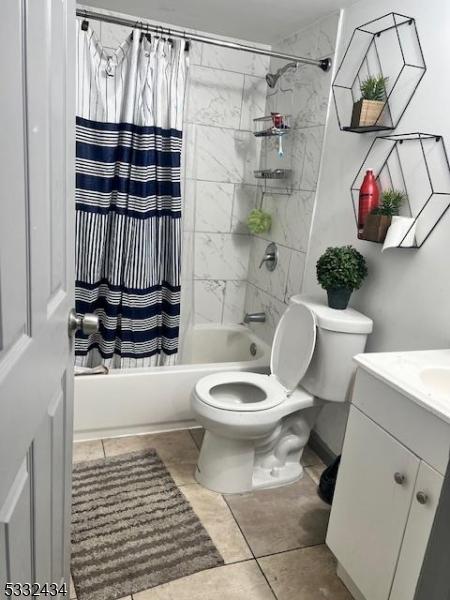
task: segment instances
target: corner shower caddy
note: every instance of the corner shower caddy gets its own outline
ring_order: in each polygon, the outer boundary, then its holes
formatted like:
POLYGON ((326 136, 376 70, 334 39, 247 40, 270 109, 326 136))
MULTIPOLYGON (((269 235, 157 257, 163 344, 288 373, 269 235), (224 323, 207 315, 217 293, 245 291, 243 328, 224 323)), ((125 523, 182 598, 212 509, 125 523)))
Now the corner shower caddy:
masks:
POLYGON ((366 170, 371 168, 377 175, 377 180, 381 191, 389 188, 400 190, 406 193, 408 201, 401 209, 401 215, 413 218, 411 225, 397 247, 411 247, 420 248, 428 238, 450 206, 450 165, 443 138, 439 135, 416 132, 404 134, 382 136, 375 138, 351 186, 352 203, 357 226, 359 190, 366 170), (401 246, 413 228, 415 228, 415 246, 401 246))
POLYGON ((292 173, 291 162, 291 151, 290 144, 286 141, 291 130, 290 123, 290 114, 276 113, 260 117, 254 119, 254 136, 257 138, 262 138, 260 168, 254 171, 254 177, 264 182, 264 192, 269 192, 272 194, 290 194, 292 173), (273 114, 277 115, 276 121, 273 114), (284 155, 288 153, 288 158, 284 155))
POLYGON ((402 117, 426 71, 426 66, 414 18, 392 12, 357 27, 354 31, 336 74, 332 87, 338 122, 341 130, 357 133, 388 131, 396 128, 402 117), (383 109, 374 125, 354 127, 350 126, 353 105, 360 99, 360 85, 367 77, 381 75, 386 78, 387 95, 383 109))

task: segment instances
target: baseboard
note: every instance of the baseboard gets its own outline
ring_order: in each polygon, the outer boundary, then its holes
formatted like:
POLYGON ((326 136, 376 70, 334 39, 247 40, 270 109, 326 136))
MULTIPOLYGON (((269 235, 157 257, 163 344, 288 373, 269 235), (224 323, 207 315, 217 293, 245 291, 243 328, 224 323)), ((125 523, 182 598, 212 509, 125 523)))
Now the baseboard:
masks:
POLYGON ((141 425, 133 427, 115 427, 95 430, 78 431, 74 432, 74 441, 87 441, 110 438, 160 433, 164 433, 172 431, 195 428, 199 427, 198 423, 193 420, 186 420, 184 421, 177 421, 166 423, 141 425))
POLYGON ((316 432, 312 431, 310 435, 309 441, 309 445, 311 448, 321 459, 327 466, 331 464, 337 457, 337 456, 328 446, 316 432))

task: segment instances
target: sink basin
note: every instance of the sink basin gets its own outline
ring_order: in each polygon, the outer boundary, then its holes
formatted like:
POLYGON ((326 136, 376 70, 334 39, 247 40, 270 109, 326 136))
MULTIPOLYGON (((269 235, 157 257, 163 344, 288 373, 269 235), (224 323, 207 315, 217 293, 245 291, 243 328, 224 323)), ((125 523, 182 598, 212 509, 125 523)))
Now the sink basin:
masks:
POLYGON ((420 373, 420 377, 422 381, 431 391, 440 395, 448 396, 450 399, 450 368, 429 367, 424 369, 420 373))
POLYGON ((358 355, 354 358, 358 365, 402 394, 450 425, 450 347, 445 349, 396 352, 367 353, 358 355))

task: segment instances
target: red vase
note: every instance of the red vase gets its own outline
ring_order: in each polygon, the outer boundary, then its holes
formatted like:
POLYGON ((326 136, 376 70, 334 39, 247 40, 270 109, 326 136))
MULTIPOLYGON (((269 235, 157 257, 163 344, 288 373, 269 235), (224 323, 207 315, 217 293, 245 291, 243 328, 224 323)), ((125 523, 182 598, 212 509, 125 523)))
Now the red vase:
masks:
POLYGON ((362 184, 359 193, 358 222, 358 238, 362 239, 363 231, 367 216, 379 205, 379 189, 372 169, 367 170, 362 184))

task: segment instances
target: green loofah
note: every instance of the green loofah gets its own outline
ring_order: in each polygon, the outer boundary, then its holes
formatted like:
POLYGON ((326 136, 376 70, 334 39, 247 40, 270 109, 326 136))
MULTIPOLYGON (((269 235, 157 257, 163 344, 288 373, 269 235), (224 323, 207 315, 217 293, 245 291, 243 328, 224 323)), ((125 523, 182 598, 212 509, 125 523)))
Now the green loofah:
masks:
POLYGON ((270 230, 272 222, 272 218, 270 214, 267 213, 260 209, 253 209, 250 213, 247 219, 247 224, 249 231, 253 234, 257 234, 266 233, 270 230))

